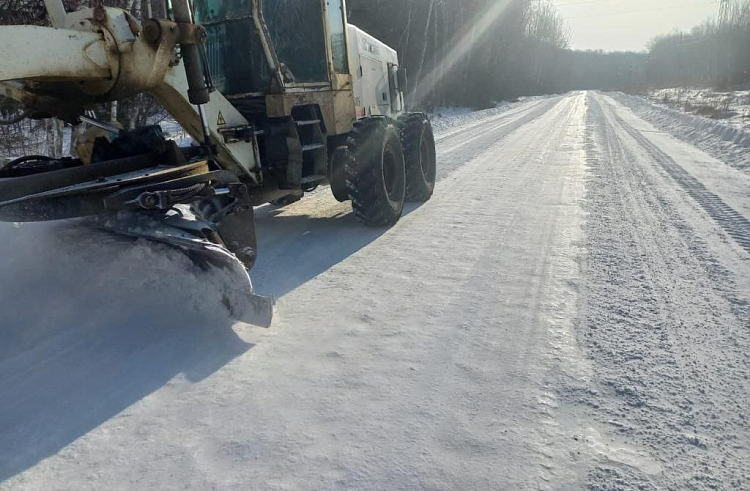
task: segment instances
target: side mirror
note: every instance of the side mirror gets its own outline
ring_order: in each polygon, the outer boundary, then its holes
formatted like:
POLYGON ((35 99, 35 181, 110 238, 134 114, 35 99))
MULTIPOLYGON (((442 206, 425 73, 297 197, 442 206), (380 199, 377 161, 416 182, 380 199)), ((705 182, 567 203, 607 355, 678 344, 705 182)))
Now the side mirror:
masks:
POLYGON ((400 90, 404 91, 407 89, 408 81, 407 72, 405 67, 397 67, 397 75, 398 83, 400 90))
POLYGON ((389 82, 391 90, 391 108, 394 113, 397 113, 403 110, 403 92, 402 77, 405 81, 405 71, 398 66, 388 62, 389 82))

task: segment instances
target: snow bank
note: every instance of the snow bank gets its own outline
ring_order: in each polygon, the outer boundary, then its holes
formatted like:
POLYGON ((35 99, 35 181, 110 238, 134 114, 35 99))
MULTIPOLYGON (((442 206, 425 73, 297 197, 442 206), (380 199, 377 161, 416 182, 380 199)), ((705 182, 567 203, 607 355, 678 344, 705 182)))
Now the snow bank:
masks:
POLYGON ((641 97, 619 93, 608 94, 622 104, 628 107, 637 115, 658 128, 682 140, 690 143, 700 148, 714 157, 734 167, 745 170, 750 170, 750 131, 721 120, 715 120, 673 109, 649 101, 641 97))
POLYGON ((508 102, 504 101, 500 103, 494 108, 484 110, 474 111, 469 108, 463 107, 441 108, 433 112, 430 117, 434 131, 437 135, 447 130, 485 119, 505 112, 525 104, 529 102, 546 98, 548 96, 535 96, 533 97, 523 97, 515 102, 508 102))
POLYGON ((680 87, 654 90, 649 92, 648 97, 654 104, 690 113, 721 120, 723 124, 733 125, 745 130, 750 130, 750 90, 741 90, 725 92, 702 88, 688 88, 680 87))

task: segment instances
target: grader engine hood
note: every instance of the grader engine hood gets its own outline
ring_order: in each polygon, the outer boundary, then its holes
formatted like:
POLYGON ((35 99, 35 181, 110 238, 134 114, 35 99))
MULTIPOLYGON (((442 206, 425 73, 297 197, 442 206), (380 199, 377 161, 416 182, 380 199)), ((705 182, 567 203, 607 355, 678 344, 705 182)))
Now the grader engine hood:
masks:
POLYGON ((257 94, 278 93, 290 88, 314 88, 329 85, 333 68, 342 73, 346 71, 347 61, 343 6, 341 1, 309 0, 195 0, 194 5, 196 21, 204 26, 209 34, 206 43, 209 66, 215 87, 225 95, 238 96, 257 94))

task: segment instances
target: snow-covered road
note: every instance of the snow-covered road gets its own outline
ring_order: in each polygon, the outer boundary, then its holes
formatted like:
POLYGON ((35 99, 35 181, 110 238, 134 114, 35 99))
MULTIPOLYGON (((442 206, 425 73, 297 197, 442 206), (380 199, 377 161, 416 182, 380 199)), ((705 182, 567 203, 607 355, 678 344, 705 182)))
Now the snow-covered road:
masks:
POLYGON ((505 111, 447 126, 438 135, 439 181, 432 201, 409 207, 403 219, 389 231, 361 227, 345 205, 321 191, 287 208, 262 207, 258 214, 262 256, 253 274, 257 289, 279 297, 276 319, 270 331, 231 323, 211 287, 222 278, 207 278, 178 253, 152 244, 129 245, 65 225, 1 225, 0 366, 0 489, 28 490, 70 489, 373 490, 749 489, 750 480, 750 174, 660 130, 634 114, 621 97, 591 92, 528 101, 505 111))

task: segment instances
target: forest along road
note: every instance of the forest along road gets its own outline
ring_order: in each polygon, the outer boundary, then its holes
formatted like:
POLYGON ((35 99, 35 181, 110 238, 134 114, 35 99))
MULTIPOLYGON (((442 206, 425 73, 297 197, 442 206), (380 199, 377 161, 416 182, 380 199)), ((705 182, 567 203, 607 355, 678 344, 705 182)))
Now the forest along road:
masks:
POLYGON ((3 276, 19 280, 0 300, 0 310, 10 312, 0 345, 0 488, 26 490, 70 489, 403 490, 749 489, 750 481, 750 176, 656 129, 608 95, 590 92, 536 100, 438 133, 439 181, 431 202, 415 206, 390 230, 371 230, 356 223, 347 204, 338 204, 324 189, 287 208, 264 207, 258 210, 261 257, 253 276, 258 290, 279 297, 275 322, 269 331, 230 323, 205 278, 181 255, 156 245, 108 242, 65 227, 20 226, 0 228, 0 254, 14 259, 1 268, 3 276))

